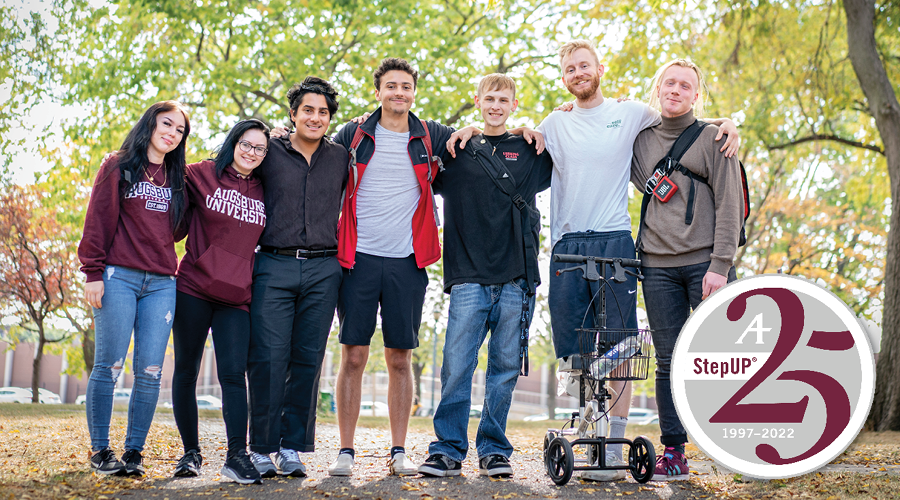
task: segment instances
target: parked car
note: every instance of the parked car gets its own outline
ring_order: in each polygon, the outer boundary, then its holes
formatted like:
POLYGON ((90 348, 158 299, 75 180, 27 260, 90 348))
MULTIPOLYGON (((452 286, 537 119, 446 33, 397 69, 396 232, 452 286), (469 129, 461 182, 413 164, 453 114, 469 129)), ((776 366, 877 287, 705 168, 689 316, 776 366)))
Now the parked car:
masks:
POLYGON ((197 404, 199 409, 204 410, 222 410, 223 406, 220 398, 210 395, 202 395, 197 397, 197 404))
MULTIPOLYGON (((128 405, 130 401, 131 395, 131 388, 118 388, 114 390, 113 401, 113 405, 128 405)), ((81 395, 76 398, 75 403, 78 404, 85 404, 86 399, 86 395, 81 395)))
POLYGON ((388 405, 384 403, 376 401, 362 401, 360 407, 360 416, 373 416, 373 406, 374 408, 374 416, 385 417, 389 416, 389 412, 388 405))
POLYGON ((469 418, 481 418, 483 411, 483 405, 472 405, 470 408, 469 414, 469 418))
MULTIPOLYGON (((556 407, 555 410, 554 420, 567 420, 571 419, 573 412, 577 412, 579 410, 576 408, 564 408, 556 407)), ((542 413, 540 414, 532 415, 524 417, 523 421, 542 421, 549 420, 549 415, 546 413, 542 413)))
MULTIPOLYGON (((61 399, 59 395, 52 392, 48 390, 43 388, 39 388, 39 400, 41 404, 61 404, 61 399)), ((31 395, 31 391, 29 388, 29 395, 31 395)))
POLYGON ((658 414, 637 423, 640 425, 659 425, 659 416, 658 414))
POLYGON ((657 415, 656 411, 651 409, 635 407, 629 409, 628 418, 630 423, 640 423, 644 421, 648 420, 657 415))
POLYGON ((32 394, 30 389, 27 389, 15 387, 4 387, 0 389, 0 403, 31 403, 32 399, 32 394))

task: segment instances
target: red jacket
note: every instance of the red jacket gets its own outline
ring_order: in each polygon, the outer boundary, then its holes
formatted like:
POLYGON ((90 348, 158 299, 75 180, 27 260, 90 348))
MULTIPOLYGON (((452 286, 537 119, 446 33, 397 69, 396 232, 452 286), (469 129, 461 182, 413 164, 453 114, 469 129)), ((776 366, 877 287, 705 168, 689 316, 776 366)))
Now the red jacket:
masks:
MULTIPOLYGON (((424 268, 440 259, 441 252, 435 215, 434 203, 430 188, 428 156, 424 142, 426 131, 422 122, 413 113, 409 113, 409 122, 410 138, 407 150, 417 177, 421 191, 419 202, 412 219, 413 248, 418 268, 424 268)), ((367 165, 375 151, 375 127, 380 119, 382 110, 378 108, 361 127, 353 123, 346 124, 335 137, 335 141, 349 150, 357 128, 361 128, 364 135, 356 150, 356 165, 350 165, 350 175, 343 201, 340 221, 338 227, 338 259, 343 268, 351 268, 355 265, 357 240, 356 195, 367 165)), ((455 129, 428 120, 427 124, 432 146, 432 154, 441 157, 446 155, 445 144, 455 129)), ((431 169, 435 174, 438 169, 431 169)))

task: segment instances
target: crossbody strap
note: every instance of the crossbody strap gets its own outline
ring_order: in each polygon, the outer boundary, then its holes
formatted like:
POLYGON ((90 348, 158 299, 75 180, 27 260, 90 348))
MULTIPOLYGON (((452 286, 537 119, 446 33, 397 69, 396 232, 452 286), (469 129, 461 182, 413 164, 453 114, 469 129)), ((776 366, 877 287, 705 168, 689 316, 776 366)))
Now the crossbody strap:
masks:
MULTIPOLYGON (((662 166, 666 167, 667 173, 675 169, 679 169, 682 173, 688 170, 680 164, 680 160, 688 149, 692 146, 701 133, 704 127, 709 124, 696 120, 682 132, 673 144, 668 153, 657 165, 654 171, 662 166)), ((652 197, 652 193, 645 190, 642 201, 638 235, 635 244, 639 259, 640 258, 642 233, 646 211, 652 197)), ((688 175, 691 179, 691 185, 685 222, 689 225, 692 221, 693 216, 694 194, 695 194, 693 181, 695 177, 700 178, 700 176, 688 175)))
POLYGON ((530 367, 529 356, 529 334, 530 316, 529 297, 536 293, 535 284, 538 280, 528 263, 536 260, 538 250, 537 246, 538 242, 533 239, 531 227, 533 223, 528 204, 518 192, 516 188, 515 180, 512 174, 500 159, 487 150, 486 141, 482 143, 483 138, 473 137, 469 143, 476 160, 496 186, 509 197, 514 207, 519 213, 520 230, 522 235, 525 271, 526 289, 522 296, 522 311, 520 317, 520 343, 521 375, 528 376, 530 367))

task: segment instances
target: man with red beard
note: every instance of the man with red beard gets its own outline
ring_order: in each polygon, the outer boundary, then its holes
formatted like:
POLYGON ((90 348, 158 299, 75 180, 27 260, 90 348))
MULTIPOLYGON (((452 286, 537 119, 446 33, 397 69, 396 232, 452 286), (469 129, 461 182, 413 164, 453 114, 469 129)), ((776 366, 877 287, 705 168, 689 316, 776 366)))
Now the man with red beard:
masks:
MULTIPOLYGON (((551 183, 551 254, 572 254, 592 256, 634 258, 635 249, 631 234, 631 221, 628 211, 628 188, 634 140, 641 131, 660 122, 660 113, 642 102, 606 100, 598 86, 605 71, 590 41, 576 40, 563 45, 559 51, 563 83, 576 99, 572 112, 555 111, 538 126, 554 164, 551 183)), ((551 257, 549 301, 555 350, 562 370, 573 370, 572 359, 579 351, 577 328, 594 326, 592 313, 584 316, 596 291, 592 291, 578 273, 554 274, 570 264, 555 263, 551 257)), ((607 289, 607 329, 636 329, 636 278, 630 277, 625 283, 608 282, 612 287, 607 289)), ((623 438, 633 391, 630 383, 617 381, 609 383, 614 392, 609 437, 623 438)), ((720 127, 717 141, 726 133, 728 138, 721 150, 729 157, 737 152, 738 138, 736 127, 728 118, 710 121, 720 127)), ((625 478, 625 470, 585 471, 581 476, 586 479, 608 481, 625 478)), ((605 465, 623 465, 621 445, 608 445, 605 465)))

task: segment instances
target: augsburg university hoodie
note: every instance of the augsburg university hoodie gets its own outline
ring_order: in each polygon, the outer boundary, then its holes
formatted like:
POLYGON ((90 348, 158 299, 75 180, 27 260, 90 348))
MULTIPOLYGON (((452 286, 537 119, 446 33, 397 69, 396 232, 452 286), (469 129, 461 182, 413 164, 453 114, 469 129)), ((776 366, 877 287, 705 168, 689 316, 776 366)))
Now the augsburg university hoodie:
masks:
MULTIPOLYGON (((217 177, 214 161, 205 161, 187 165, 186 185, 189 208, 186 216, 188 240, 185 247, 186 252, 179 265, 177 276, 177 290, 208 301, 242 309, 248 311, 251 298, 252 268, 255 249, 265 226, 266 215, 261 181, 255 176, 241 178, 231 165, 223 171, 221 178, 217 177)), ((183 234, 176 235, 177 239, 183 238, 183 234)))
MULTIPOLYGON (((170 219, 171 201, 171 191, 169 179, 163 186, 155 185, 146 177, 135 184, 134 188, 122 199, 119 195, 119 184, 121 176, 117 154, 111 154, 103 162, 95 180, 86 215, 83 236, 78 249, 78 255, 88 282, 101 281, 106 266, 114 265, 166 275, 174 275, 177 267, 177 258, 174 247, 174 237, 170 219)), ((160 164, 149 164, 148 171, 155 172, 160 164)))

